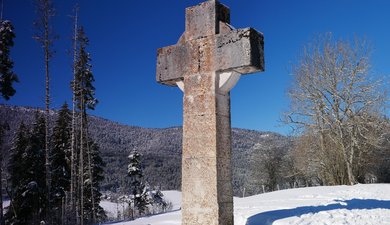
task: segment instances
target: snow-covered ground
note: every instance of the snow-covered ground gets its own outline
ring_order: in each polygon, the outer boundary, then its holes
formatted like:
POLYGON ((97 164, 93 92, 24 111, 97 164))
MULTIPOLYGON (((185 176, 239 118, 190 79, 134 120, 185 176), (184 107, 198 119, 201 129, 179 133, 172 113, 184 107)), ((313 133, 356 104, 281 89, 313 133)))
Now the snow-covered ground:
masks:
POLYGON ((177 191, 162 191, 162 192, 164 196, 163 198, 169 202, 173 203, 172 204, 172 210, 179 210, 181 206, 181 192, 177 191))
MULTIPOLYGON (((343 225, 390 225, 390 184, 360 184, 353 186, 315 187, 285 190, 243 198, 234 198, 234 209, 235 225, 343 225)), ((180 209, 169 213, 148 217, 138 219, 134 221, 117 223, 115 225, 180 225, 181 215, 180 209)), ((176 192, 167 192, 166 196, 170 201, 174 202, 175 209, 179 209, 180 197, 180 193, 176 192)))
POLYGON ((107 217, 111 219, 112 218, 118 218, 118 211, 122 216, 123 214, 121 213, 123 213, 125 206, 124 204, 119 204, 105 200, 103 200, 100 202, 100 206, 106 211, 107 217))
MULTIPOLYGON (((127 205, 126 203, 120 203, 118 204, 107 200, 103 200, 100 204, 106 212, 109 219, 110 218, 117 218, 118 214, 123 215, 123 211, 126 209, 127 205)), ((172 211, 177 211, 180 209, 181 203, 181 192, 177 191, 162 191, 164 196, 163 198, 169 202, 172 203, 172 211)))
POLYGON ((7 206, 8 208, 10 204, 10 200, 4 200, 3 198, 3 209, 7 208, 7 206))

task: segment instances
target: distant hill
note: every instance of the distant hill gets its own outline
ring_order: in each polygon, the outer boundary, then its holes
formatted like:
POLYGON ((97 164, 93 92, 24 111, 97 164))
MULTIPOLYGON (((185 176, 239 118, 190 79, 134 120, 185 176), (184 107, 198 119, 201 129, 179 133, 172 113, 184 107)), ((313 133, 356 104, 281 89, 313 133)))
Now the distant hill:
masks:
MULTIPOLYGON (((103 190, 116 192, 126 190, 128 180, 126 174, 128 161, 127 157, 132 150, 137 149, 142 155, 142 162, 144 166, 145 177, 152 186, 160 186, 163 190, 180 189, 181 177, 181 162, 182 128, 176 127, 161 129, 154 129, 131 126, 121 124, 97 117, 91 116, 89 119, 89 131, 91 136, 99 145, 101 149, 103 159, 106 164, 105 175, 105 179, 102 185, 103 190)), ((233 182, 235 195, 241 195, 244 186, 247 194, 253 194, 259 192, 260 185, 258 181, 262 178, 254 178, 256 173, 255 158, 259 156, 261 151, 265 151, 271 146, 278 146, 287 152, 291 143, 291 139, 280 134, 269 132, 263 132, 233 128, 232 133, 233 165, 233 182)), ((5 139, 5 150, 4 155, 7 157, 13 136, 22 120, 27 124, 32 124, 36 112, 43 113, 43 109, 38 109, 27 107, 0 105, 0 115, 1 121, 7 121, 10 126, 10 132, 7 133, 5 139)), ((57 111, 51 111, 51 120, 54 121, 57 115, 57 111)))

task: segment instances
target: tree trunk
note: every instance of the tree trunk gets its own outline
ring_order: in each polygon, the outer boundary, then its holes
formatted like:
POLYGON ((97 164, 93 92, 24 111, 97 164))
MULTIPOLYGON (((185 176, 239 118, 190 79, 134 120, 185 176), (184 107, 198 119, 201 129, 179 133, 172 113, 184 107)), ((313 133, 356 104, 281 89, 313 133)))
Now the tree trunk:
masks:
POLYGON ((45 120, 45 156, 46 178, 46 187, 47 191, 46 200, 46 217, 47 221, 50 221, 49 217, 50 217, 49 209, 50 210, 51 209, 50 204, 50 190, 51 192, 50 183, 50 176, 49 147, 49 106, 50 102, 49 87, 49 48, 48 44, 46 47, 45 45, 45 56, 46 78, 46 90, 45 107, 45 111, 46 115, 45 120))
POLYGON ((81 120, 80 122, 81 126, 80 131, 81 129, 80 138, 80 147, 79 166, 80 186, 80 224, 83 225, 84 223, 84 176, 83 178, 84 172, 84 120, 83 97, 83 93, 81 93, 81 120))
POLYGON ((75 151, 75 140, 76 126, 75 122, 76 118, 75 111, 75 104, 76 98, 75 100, 76 71, 77 49, 77 41, 78 13, 78 9, 77 7, 75 8, 76 14, 74 20, 74 29, 73 50, 73 77, 72 98, 72 121, 71 142, 71 173, 70 194, 70 209, 71 213, 70 218, 74 218, 75 214, 74 213, 76 209, 74 196, 75 192, 76 176, 76 169, 75 160, 76 156, 75 151))
POLYGON ((1 123, 4 121, 0 121, 0 224, 3 225, 4 225, 3 206, 3 184, 2 180, 3 164, 3 153, 5 149, 3 149, 3 138, 6 129, 4 124, 1 123))
POLYGON ((88 171, 90 182, 91 201, 92 205, 92 224, 94 224, 96 220, 95 207, 95 203, 93 187, 93 178, 92 167, 91 150, 89 145, 88 132, 88 126, 87 117, 86 120, 86 131, 87 147, 88 165, 88 171))
POLYGON ((352 163, 348 160, 346 167, 347 167, 347 168, 348 184, 350 185, 354 185, 355 181, 353 174, 352 167, 352 163))
MULTIPOLYGON (((1 149, 0 156, 0 224, 3 225, 4 225, 5 220, 4 222, 3 209, 3 184, 2 180, 3 164, 3 154, 2 141, 0 140, 0 151, 1 149)), ((2 138, 3 133, 1 129, 3 129, 4 128, 0 127, 0 139, 2 138)))

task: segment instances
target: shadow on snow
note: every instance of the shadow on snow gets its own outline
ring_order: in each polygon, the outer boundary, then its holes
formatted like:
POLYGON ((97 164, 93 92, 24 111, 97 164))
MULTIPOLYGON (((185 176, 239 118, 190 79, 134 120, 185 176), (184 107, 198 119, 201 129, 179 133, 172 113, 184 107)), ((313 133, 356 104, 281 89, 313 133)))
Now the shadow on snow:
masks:
POLYGON ((365 199, 350 199, 352 200, 338 201, 338 203, 331 204, 322 206, 305 206, 289 209, 284 209, 265 212, 254 215, 248 218, 246 225, 271 225, 275 221, 280 219, 284 219, 290 217, 298 217, 302 215, 312 213, 312 214, 317 213, 324 211, 327 211, 339 209, 345 209, 349 210, 358 209, 390 209, 390 201, 383 200, 365 199))

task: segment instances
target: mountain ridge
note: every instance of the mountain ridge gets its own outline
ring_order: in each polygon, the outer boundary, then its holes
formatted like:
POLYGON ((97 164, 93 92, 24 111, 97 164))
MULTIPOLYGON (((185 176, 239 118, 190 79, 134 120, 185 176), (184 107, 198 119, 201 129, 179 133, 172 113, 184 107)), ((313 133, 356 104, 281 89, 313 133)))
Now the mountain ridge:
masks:
MULTIPOLYGON (((142 160, 145 176, 151 186, 158 186, 162 189, 166 190, 173 189, 180 189, 181 177, 181 159, 182 137, 182 127, 176 126, 165 128, 148 128, 123 124, 118 122, 95 116, 89 116, 89 132, 91 136, 100 147, 103 159, 106 164, 105 173, 105 179, 102 185, 102 190, 116 192, 125 192, 129 184, 126 176, 127 168, 127 157, 131 151, 136 150, 142 154, 142 160)), ((233 183, 235 196, 241 194, 243 186, 248 194, 260 192, 260 185, 258 181, 252 181, 263 179, 249 179, 255 176, 257 157, 270 146, 282 146, 287 152, 291 143, 291 138, 282 135, 274 132, 267 132, 237 128, 232 128, 232 149, 233 183)), ((35 112, 44 113, 41 108, 33 107, 0 105, 0 117, 2 121, 8 121, 11 130, 5 136, 5 141, 4 148, 9 150, 11 146, 12 138, 22 120, 27 124, 32 124, 35 112)), ((50 124, 53 125, 57 115, 57 110, 50 110, 50 124)), ((7 157, 7 150, 3 153, 7 157)))

